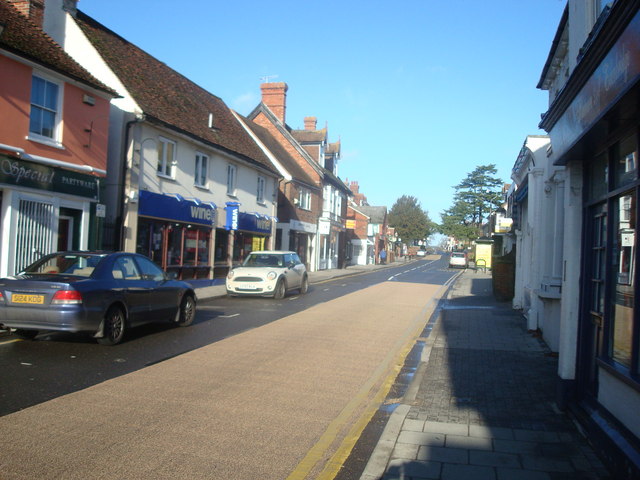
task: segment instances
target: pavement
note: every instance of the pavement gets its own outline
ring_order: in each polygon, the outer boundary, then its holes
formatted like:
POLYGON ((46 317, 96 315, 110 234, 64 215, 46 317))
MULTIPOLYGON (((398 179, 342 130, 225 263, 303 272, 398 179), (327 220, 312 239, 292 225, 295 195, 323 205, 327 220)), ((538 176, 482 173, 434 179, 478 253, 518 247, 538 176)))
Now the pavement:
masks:
POLYGON ((491 274, 467 269, 458 277, 446 297, 419 341, 425 342, 420 364, 406 393, 393 412, 359 480, 422 480, 426 479, 461 480, 590 480, 611 478, 570 417, 555 407, 557 359, 536 332, 527 332, 525 318, 508 303, 497 302, 493 297, 491 274))

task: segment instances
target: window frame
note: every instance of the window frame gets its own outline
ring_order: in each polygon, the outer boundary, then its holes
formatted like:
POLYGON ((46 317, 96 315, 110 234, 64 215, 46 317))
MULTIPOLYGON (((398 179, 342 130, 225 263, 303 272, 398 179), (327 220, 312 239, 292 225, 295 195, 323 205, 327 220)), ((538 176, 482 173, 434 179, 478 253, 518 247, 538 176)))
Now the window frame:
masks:
POLYGON ((257 186, 256 199, 257 203, 261 204, 265 204, 265 202, 266 179, 262 176, 258 176, 257 179, 257 186))
POLYGON ((311 211, 311 192, 307 188, 301 187, 298 193, 298 207, 304 210, 311 211))
POLYGON ((27 139, 46 144, 60 148, 62 147, 62 123, 64 99, 64 82, 54 78, 39 71, 33 71, 31 77, 30 102, 29 121, 28 134, 27 139), (45 82, 45 91, 47 83, 55 85, 57 89, 56 102, 56 109, 54 112, 54 119, 51 136, 44 135, 31 130, 31 123, 35 105, 42 110, 52 111, 50 108, 43 105, 34 104, 33 100, 34 84, 34 78, 37 78, 45 82))
POLYGON ((194 186, 205 189, 207 189, 209 184, 208 176, 209 174, 209 156, 201 152, 196 152, 195 158, 194 181, 194 186), (204 172, 201 171, 204 169, 204 172))
POLYGON ((237 188, 237 166, 233 164, 229 163, 227 166, 227 195, 234 197, 236 196, 237 188))
POLYGON ((161 177, 171 179, 175 179, 175 173, 177 162, 177 142, 168 138, 159 135, 158 140, 158 163, 156 169, 156 174, 161 177), (172 145, 172 157, 169 163, 167 163, 167 150, 166 145, 172 145), (167 165, 169 168, 169 173, 167 173, 167 165))

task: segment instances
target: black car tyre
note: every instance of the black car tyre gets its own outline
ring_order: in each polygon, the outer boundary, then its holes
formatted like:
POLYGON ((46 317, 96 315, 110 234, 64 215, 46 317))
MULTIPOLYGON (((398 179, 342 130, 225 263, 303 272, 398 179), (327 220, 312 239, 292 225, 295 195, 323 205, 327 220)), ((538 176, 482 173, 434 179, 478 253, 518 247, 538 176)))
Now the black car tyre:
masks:
POLYGON ((39 332, 36 330, 17 329, 12 333, 19 338, 26 340, 32 340, 37 336, 39 332))
POLYGON ((195 317, 196 309, 196 302, 194 297, 190 294, 187 294, 183 297, 178 314, 179 315, 177 323, 180 326, 185 327, 191 325, 195 317))
POLYGON ((125 317, 121 308, 115 307, 110 308, 105 316, 104 323, 104 337, 97 338, 97 342, 102 345, 115 345, 121 342, 124 337, 125 329, 125 317))
POLYGON ((308 278, 307 275, 304 275, 300 288, 300 294, 305 294, 308 292, 309 284, 308 278))
POLYGON ((274 299, 280 299, 284 298, 286 291, 285 281, 282 279, 280 279, 277 284, 275 288, 274 295, 274 299))

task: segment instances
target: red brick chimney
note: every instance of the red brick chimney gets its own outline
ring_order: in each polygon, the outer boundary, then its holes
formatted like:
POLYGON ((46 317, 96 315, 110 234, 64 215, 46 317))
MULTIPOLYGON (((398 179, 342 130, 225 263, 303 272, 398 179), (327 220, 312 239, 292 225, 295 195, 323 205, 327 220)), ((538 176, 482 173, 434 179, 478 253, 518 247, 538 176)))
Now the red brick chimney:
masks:
POLYGON ((282 82, 275 83, 261 83, 262 101, 283 124, 285 124, 286 112, 286 94, 288 87, 286 83, 282 82))
POLYGON ((304 120, 304 129, 310 131, 314 131, 318 128, 316 128, 317 124, 317 118, 315 117, 305 117, 304 120))
POLYGON ((13 4, 16 9, 25 16, 29 18, 30 20, 41 28, 43 27, 44 11, 44 0, 8 0, 9 3, 13 4))

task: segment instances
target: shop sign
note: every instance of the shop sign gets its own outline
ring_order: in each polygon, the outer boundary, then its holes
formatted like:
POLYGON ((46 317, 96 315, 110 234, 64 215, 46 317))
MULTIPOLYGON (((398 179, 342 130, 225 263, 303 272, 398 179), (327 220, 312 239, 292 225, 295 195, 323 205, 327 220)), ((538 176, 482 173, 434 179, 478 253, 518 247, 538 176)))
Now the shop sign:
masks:
POLYGON ((558 159, 562 157, 571 147, 626 90, 637 81, 640 74, 640 11, 631 21, 617 41, 585 84, 562 116, 552 128, 552 142, 554 151, 558 159))
POLYGON ((240 230, 257 233, 270 234, 272 222, 268 216, 251 213, 239 212, 238 219, 238 229, 240 230))
POLYGON ((226 202, 226 208, 225 206, 226 213, 226 217, 225 230, 238 230, 239 220, 239 209, 240 203, 236 202, 226 202))
POLYGON ((347 229, 355 229, 356 227, 356 220, 354 219, 347 219, 345 223, 346 230, 347 229))
POLYGON ((329 221, 325 221, 321 220, 319 222, 318 229, 318 233, 321 235, 329 235, 331 230, 331 225, 329 221))
POLYGON ((292 230, 302 231, 308 233, 317 233, 317 225, 292 219, 289 223, 292 230))
POLYGON ((194 224, 204 225, 210 227, 215 225, 215 205, 202 202, 196 199, 187 199, 177 195, 160 194, 142 190, 139 193, 139 202, 138 213, 139 215, 194 224))
POLYGON ((0 155, 0 183, 79 196, 97 200, 99 196, 99 178, 94 176, 72 171, 9 157, 4 155, 0 155))

